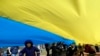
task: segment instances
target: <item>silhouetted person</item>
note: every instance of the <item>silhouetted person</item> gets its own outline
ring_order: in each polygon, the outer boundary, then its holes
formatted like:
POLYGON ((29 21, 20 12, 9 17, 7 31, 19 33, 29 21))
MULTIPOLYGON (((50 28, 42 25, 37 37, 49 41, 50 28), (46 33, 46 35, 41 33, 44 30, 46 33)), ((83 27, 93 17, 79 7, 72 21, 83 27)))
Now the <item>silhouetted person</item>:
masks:
POLYGON ((51 48, 52 50, 52 56, 58 56, 59 49, 58 51, 56 44, 57 43, 53 43, 51 48))
POLYGON ((80 44, 79 43, 78 48, 80 53, 80 56, 82 55, 83 56, 84 56, 84 49, 82 45, 80 44))
POLYGON ((11 56, 11 55, 8 49, 7 50, 6 54, 7 52, 7 56, 11 56))
POLYGON ((59 49, 58 56, 62 56, 62 55, 64 51, 63 43, 62 42, 58 42, 57 47, 58 51, 59 49))
POLYGON ((76 55, 77 50, 77 46, 76 48, 75 44, 73 44, 68 48, 67 53, 68 51, 67 56, 71 56, 76 55))
POLYGON ((99 46, 96 44, 95 46, 96 52, 99 52, 99 46))
POLYGON ((46 56, 50 56, 50 45, 47 43, 46 42, 45 47, 47 54, 46 56))
POLYGON ((63 51, 62 56, 66 56, 67 49, 68 49, 66 44, 63 44, 63 51))

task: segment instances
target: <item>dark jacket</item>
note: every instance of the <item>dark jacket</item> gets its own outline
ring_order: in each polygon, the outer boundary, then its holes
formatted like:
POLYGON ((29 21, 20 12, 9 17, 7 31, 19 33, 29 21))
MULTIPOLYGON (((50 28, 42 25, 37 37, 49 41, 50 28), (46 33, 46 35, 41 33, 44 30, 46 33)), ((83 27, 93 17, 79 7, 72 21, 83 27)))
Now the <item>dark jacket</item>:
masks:
MULTIPOLYGON (((36 56, 35 52, 39 52, 39 50, 37 49, 39 48, 33 47, 29 49, 27 48, 25 48, 21 51, 19 56, 24 56, 24 54, 27 56, 36 56)), ((38 56, 39 56, 39 53, 38 54, 38 56)))
POLYGON ((59 52, 58 48, 55 46, 53 46, 51 47, 52 51, 52 56, 58 56, 59 52))
POLYGON ((20 52, 19 56, 24 56, 24 54, 27 56, 36 56, 35 52, 39 52, 37 54, 37 56, 40 56, 39 49, 36 47, 34 47, 32 41, 27 41, 26 40, 25 45, 26 47, 20 52), (27 43, 31 43, 32 46, 29 48, 26 46, 27 43))
POLYGON ((99 52, 99 47, 97 46, 95 46, 96 52, 99 52))
POLYGON ((46 56, 50 56, 50 46, 47 42, 45 45, 46 52, 47 52, 46 56))
POLYGON ((69 56, 73 56, 77 50, 77 47, 75 45, 74 49, 71 47, 68 48, 67 53, 68 51, 67 55, 69 56))

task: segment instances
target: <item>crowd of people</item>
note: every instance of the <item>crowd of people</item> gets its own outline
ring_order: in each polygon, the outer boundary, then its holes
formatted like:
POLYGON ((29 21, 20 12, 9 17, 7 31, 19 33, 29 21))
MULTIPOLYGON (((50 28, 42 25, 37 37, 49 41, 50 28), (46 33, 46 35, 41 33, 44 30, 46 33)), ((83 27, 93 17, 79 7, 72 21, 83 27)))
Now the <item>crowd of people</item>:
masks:
POLYGON ((19 52, 19 47, 17 46, 13 46, 9 49, 5 50, 7 51, 2 51, 2 48, 0 51, 0 56, 40 56, 40 52, 39 48, 38 48, 35 46, 34 46, 32 41, 31 40, 27 40, 26 42, 25 40, 25 47, 21 50, 19 52))
MULTIPOLYGON (((51 43, 53 44, 47 43, 43 46, 45 46, 46 54, 47 52, 46 56, 84 56, 84 53, 88 53, 88 56, 95 56, 97 52, 100 52, 100 46, 98 45, 84 44, 83 45, 81 44, 76 45, 75 43, 70 45, 68 45, 62 42, 59 42, 55 43, 51 43)), ((26 42, 25 40, 25 47, 23 48, 19 51, 20 48, 17 46, 13 46, 9 49, 6 49, 6 51, 2 51, 2 49, 0 49, 0 56, 42 56, 40 55, 41 51, 41 47, 40 50, 38 47, 34 46, 33 42, 31 40, 27 40, 26 42)))
MULTIPOLYGON (((88 53, 88 56, 95 56, 97 52, 100 52, 100 48, 99 45, 83 44, 84 45, 80 44, 77 44, 79 45, 73 44, 69 45, 69 46, 61 42, 57 42, 59 43, 53 43, 52 45, 50 44, 45 44, 46 52, 47 52, 47 56, 84 56, 84 53, 88 53), (51 53, 50 55, 50 51, 51 49, 51 53)), ((99 54, 99 56, 100 56, 100 55, 99 54)))

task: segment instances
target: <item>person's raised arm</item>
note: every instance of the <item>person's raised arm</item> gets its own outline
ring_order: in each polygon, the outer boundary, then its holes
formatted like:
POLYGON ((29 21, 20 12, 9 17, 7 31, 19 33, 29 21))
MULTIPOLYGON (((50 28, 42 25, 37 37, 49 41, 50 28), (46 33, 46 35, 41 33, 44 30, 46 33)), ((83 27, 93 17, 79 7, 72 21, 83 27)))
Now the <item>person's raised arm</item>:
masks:
POLYGON ((24 56, 25 52, 25 48, 21 50, 19 54, 19 56, 24 56))
POLYGON ((40 51, 37 47, 33 47, 35 48, 35 53, 36 51, 37 56, 40 56, 40 51))

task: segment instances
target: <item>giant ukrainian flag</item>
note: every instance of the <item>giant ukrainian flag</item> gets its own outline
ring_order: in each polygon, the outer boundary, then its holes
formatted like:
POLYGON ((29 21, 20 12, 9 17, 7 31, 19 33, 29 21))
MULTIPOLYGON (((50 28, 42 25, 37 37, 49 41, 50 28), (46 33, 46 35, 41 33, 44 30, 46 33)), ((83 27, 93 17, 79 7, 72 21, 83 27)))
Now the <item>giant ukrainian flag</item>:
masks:
POLYGON ((23 39, 27 39, 27 37, 32 36, 29 38, 36 38, 36 40, 40 39, 38 37, 41 37, 41 41, 39 42, 43 41, 43 43, 48 40, 50 42, 66 39, 73 39, 77 42, 86 43, 99 43, 100 41, 100 0, 0 0, 0 15, 2 18, 0 18, 0 38, 2 39, 7 34, 3 31, 6 31, 10 33, 8 35, 12 36, 7 38, 17 39, 18 40, 24 36, 23 39), (8 30, 15 30, 13 29, 19 29, 17 30, 16 30, 14 34, 13 31, 11 31, 11 32, 8 30), (9 24, 13 24, 13 26, 6 26, 9 24), (21 34, 18 32, 17 32, 16 31, 19 31, 23 34, 19 35, 21 34), (25 25, 28 25, 26 26, 30 27, 32 28, 27 28, 25 25), (18 36, 20 35, 20 38, 18 37, 14 37, 14 36, 18 36), (36 31, 36 33, 34 29, 38 30, 36 31), (14 23, 10 23, 13 22, 14 20, 14 23), (22 24, 24 24, 24 25, 23 27, 22 24), (18 35, 15 34, 19 33, 18 35), (5 17, 7 18, 3 19, 5 17), (2 34, 5 33, 5 35, 2 34), (13 38, 12 35, 12 33, 13 34, 13 38), (32 33, 34 32, 35 34, 32 33), (16 24, 17 22, 17 26, 16 24), (6 23, 7 22, 9 23, 6 23), (49 34, 46 34, 47 33, 49 34), (34 35, 31 35, 32 34, 34 35), (40 36, 39 35, 40 33, 40 36), (35 35, 37 36, 34 36, 35 35), (33 36, 35 37, 32 37, 33 36))

